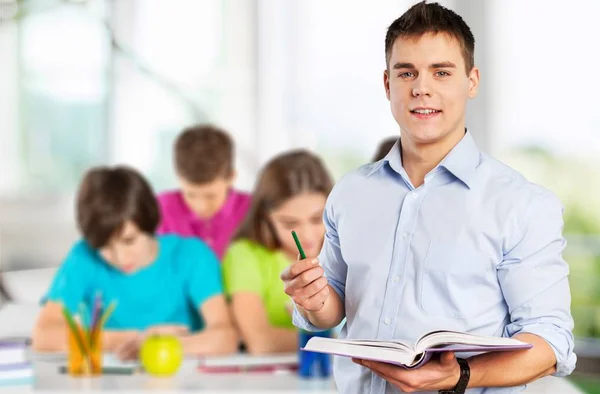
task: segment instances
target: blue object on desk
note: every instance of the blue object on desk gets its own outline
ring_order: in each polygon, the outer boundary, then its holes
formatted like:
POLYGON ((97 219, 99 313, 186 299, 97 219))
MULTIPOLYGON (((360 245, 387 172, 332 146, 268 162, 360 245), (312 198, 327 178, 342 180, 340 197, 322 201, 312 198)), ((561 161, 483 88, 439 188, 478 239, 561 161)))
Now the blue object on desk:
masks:
MULTIPOLYGON (((298 374, 303 377, 308 378, 327 378, 331 376, 331 356, 328 354, 299 350, 299 361, 298 374)), ((310 338, 315 337, 331 337, 331 330, 319 332, 310 332, 303 330, 299 330, 299 348, 302 349, 307 343, 310 338)))

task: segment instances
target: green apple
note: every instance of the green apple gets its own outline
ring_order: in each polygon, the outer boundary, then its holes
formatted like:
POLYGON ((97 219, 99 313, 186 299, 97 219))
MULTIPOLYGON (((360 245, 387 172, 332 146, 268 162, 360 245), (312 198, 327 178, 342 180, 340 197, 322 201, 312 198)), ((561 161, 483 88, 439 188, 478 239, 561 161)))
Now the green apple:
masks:
POLYGON ((143 366, 149 374, 157 376, 169 376, 175 374, 181 365, 183 358, 183 348, 178 338, 170 335, 152 335, 145 339, 140 351, 140 359, 143 366))

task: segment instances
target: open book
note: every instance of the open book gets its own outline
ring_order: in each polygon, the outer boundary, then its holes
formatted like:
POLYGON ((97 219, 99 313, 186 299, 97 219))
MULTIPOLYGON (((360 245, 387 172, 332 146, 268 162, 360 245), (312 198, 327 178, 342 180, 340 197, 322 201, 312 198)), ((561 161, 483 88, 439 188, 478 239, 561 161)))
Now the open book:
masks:
POLYGON ((336 339, 319 337, 312 337, 302 350, 343 356, 361 359, 378 361, 397 365, 409 368, 416 368, 427 362, 434 353, 451 351, 456 352, 476 352, 505 351, 531 348, 533 345, 509 338, 489 337, 454 331, 441 330, 427 333, 418 339, 414 345, 396 341, 336 339))

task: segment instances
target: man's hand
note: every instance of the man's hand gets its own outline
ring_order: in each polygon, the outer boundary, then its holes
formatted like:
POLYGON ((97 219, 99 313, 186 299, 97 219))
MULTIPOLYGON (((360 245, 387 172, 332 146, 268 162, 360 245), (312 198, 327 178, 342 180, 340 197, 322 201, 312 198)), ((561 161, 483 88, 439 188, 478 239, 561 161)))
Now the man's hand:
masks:
POLYGON ((320 267, 318 259, 308 259, 300 260, 285 269, 280 276, 284 283, 285 293, 289 295, 295 304, 307 311, 312 312, 319 311, 325 304, 325 302, 329 296, 329 288, 327 285, 327 280, 324 276, 324 269, 320 267))
POLYGON ((171 335, 179 337, 189 335, 189 331, 187 327, 183 325, 159 325, 148 328, 144 333, 138 332, 131 335, 131 337, 124 341, 116 348, 115 353, 120 360, 134 360, 138 358, 140 349, 143 343, 148 336, 157 335, 171 335))
POLYGON ((440 355, 439 359, 433 359, 418 369, 405 369, 401 367, 390 364, 366 360, 353 359, 354 362, 370 369, 376 374, 404 392, 434 391, 437 390, 451 390, 456 386, 460 377, 460 367, 453 352, 445 352, 440 355))

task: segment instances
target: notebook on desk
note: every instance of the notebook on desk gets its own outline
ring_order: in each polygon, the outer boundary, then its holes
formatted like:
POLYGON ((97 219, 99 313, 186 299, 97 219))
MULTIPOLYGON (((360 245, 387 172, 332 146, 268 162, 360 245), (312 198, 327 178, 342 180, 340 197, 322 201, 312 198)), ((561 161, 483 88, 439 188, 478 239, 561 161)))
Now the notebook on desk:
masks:
POLYGON ((29 344, 28 338, 12 337, 2 337, 0 340, 0 366, 6 366, 18 364, 28 363, 27 349, 29 344))
MULTIPOLYGON (((110 353, 104 353, 102 363, 102 374, 109 375, 131 375, 143 372, 143 368, 140 362, 136 360, 134 361, 122 361, 117 358, 114 354, 110 353)), ((59 366, 59 373, 64 374, 68 373, 68 369, 66 364, 64 364, 59 366)))
POLYGON ((297 370, 298 366, 298 357, 297 353, 289 353, 255 356, 245 353, 241 353, 236 355, 226 356, 211 356, 201 357, 197 368, 199 372, 208 373, 224 373, 247 372, 289 372, 297 370))
POLYGON ((20 338, 2 338, 0 341, 0 386, 9 386, 26 385, 31 384, 33 377, 33 369, 27 355, 27 342, 20 338))

